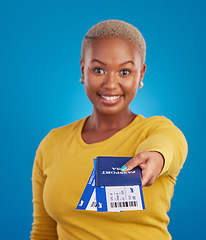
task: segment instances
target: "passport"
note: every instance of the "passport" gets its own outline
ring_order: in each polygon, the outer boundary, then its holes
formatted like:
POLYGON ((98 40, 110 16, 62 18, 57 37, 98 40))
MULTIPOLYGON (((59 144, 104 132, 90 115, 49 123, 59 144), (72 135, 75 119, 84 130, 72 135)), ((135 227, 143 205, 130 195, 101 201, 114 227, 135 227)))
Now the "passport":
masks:
POLYGON ((91 174, 84 191, 76 208, 78 210, 87 210, 101 212, 119 212, 135 210, 144 210, 145 208, 143 195, 141 178, 142 176, 141 172, 141 168, 137 167, 127 172, 122 172, 120 168, 133 157, 117 157, 99 156, 95 159, 93 159, 94 163, 94 168, 91 174))
POLYGON ((143 195, 142 188, 142 180, 141 182, 142 175, 141 168, 136 167, 130 171, 122 172, 120 168, 133 157, 122 157, 98 156, 94 162, 95 167, 96 171, 96 203, 98 212, 118 212, 136 210, 144 210, 145 208, 143 195))
POLYGON ((96 159, 96 186, 116 186, 141 185, 142 183, 141 179, 142 177, 141 168, 137 167, 136 167, 130 171, 122 172, 120 169, 123 165, 129 161, 132 157, 118 157, 98 156, 96 159))

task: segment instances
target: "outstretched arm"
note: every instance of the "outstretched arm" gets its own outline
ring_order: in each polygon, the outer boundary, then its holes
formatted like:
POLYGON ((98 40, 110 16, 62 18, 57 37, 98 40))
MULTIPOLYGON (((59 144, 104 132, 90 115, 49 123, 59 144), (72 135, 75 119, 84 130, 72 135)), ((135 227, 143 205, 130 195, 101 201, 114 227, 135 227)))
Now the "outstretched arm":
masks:
POLYGON ((163 117, 162 116, 162 120, 154 127, 149 131, 146 138, 141 142, 137 148, 136 152, 136 156, 129 161, 122 167, 122 171, 128 171, 139 165, 142 170, 142 186, 151 186, 159 175, 170 175, 174 180, 182 167, 187 155, 187 143, 185 138, 181 131, 169 120, 163 117))

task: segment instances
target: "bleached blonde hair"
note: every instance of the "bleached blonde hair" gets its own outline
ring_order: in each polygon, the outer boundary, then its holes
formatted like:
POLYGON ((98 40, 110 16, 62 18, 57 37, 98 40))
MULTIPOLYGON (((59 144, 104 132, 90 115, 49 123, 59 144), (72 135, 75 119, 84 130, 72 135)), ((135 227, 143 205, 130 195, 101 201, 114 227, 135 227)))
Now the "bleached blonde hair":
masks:
POLYGON ((81 55, 81 57, 84 61, 85 53, 86 49, 91 42, 92 41, 98 38, 113 38, 120 37, 126 39, 128 39, 137 44, 139 48, 142 61, 143 65, 145 63, 146 53, 146 44, 144 39, 142 35, 138 29, 132 25, 128 23, 121 20, 107 20, 99 23, 98 23, 91 28, 89 30, 84 38, 82 42, 81 55))

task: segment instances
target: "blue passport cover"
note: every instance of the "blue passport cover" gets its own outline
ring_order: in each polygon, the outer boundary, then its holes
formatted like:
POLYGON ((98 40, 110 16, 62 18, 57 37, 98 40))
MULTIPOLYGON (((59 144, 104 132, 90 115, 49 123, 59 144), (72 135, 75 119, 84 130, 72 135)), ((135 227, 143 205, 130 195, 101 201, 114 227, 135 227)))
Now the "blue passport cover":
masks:
POLYGON ((136 167, 130 171, 126 172, 123 172, 119 169, 133 157, 116 157, 102 156, 98 156, 96 159, 96 186, 121 186, 136 185, 140 185, 142 184, 141 177, 142 179, 141 168, 137 167, 136 167))

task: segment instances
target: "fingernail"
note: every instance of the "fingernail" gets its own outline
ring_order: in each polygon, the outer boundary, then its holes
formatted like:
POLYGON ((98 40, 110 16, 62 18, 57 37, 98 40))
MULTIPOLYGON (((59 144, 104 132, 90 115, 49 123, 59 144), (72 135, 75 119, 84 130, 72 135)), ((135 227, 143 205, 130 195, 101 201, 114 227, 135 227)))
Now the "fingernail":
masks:
POLYGON ((125 165, 121 167, 121 170, 124 171, 127 169, 127 166, 125 165))

